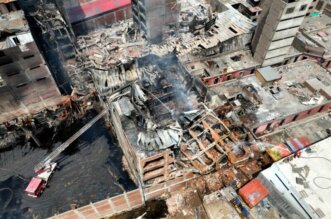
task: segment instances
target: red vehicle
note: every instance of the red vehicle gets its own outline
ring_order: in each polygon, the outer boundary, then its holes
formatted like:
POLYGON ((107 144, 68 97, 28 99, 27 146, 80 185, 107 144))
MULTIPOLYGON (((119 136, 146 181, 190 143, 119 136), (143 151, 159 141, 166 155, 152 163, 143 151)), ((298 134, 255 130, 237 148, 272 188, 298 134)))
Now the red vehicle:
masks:
POLYGON ((29 184, 25 190, 26 194, 30 196, 36 198, 40 196, 45 189, 48 184, 49 181, 57 166, 57 163, 51 161, 53 160, 73 142, 82 134, 87 130, 96 122, 104 116, 108 111, 107 107, 98 115, 88 123, 81 128, 78 132, 68 139, 39 163, 36 165, 34 169, 37 176, 32 178, 29 184))
POLYGON ((42 179, 34 177, 33 177, 30 182, 28 186, 25 190, 26 193, 30 196, 36 198, 40 196, 46 187, 46 182, 42 179))
POLYGON ((25 191, 27 194, 28 195, 35 198, 39 197, 45 189, 47 185, 50 178, 54 172, 57 165, 56 163, 50 163, 43 169, 39 171, 38 170, 37 176, 32 178, 29 184, 25 190, 25 191))

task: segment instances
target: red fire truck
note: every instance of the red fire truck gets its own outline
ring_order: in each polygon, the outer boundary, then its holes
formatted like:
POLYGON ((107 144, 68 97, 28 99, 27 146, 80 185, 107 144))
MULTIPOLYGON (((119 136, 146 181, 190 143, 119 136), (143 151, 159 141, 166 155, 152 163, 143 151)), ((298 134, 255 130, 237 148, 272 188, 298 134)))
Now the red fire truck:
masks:
POLYGON ((55 170, 55 169, 57 165, 56 163, 50 163, 48 167, 41 170, 36 174, 39 174, 35 177, 33 177, 25 190, 25 191, 27 194, 28 195, 35 198, 39 197, 45 189, 47 185, 50 178, 55 170))

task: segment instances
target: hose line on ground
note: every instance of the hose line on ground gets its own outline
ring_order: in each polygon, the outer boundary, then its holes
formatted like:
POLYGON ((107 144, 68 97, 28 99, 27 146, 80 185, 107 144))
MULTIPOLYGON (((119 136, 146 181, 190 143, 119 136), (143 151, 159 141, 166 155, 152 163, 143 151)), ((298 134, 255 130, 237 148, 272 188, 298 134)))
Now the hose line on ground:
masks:
POLYGON ((11 192, 9 193, 11 193, 9 198, 4 204, 2 207, 3 210, 6 209, 6 208, 9 204, 11 201, 13 197, 13 193, 12 189, 11 189, 7 187, 5 188, 0 188, 0 192, 7 190, 11 192))

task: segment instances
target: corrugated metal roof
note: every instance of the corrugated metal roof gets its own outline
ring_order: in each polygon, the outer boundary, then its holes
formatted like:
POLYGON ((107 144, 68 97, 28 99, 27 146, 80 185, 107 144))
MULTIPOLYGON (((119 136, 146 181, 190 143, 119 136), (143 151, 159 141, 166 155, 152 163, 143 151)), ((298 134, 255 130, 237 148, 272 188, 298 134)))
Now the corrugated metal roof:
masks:
POLYGON ((95 0, 90 2, 83 5, 77 6, 79 7, 70 8, 68 12, 70 22, 72 23, 76 22, 81 21, 90 17, 103 13, 121 8, 127 6, 131 4, 131 0, 95 0))
POLYGON ((261 182, 257 179, 254 179, 251 181, 239 190, 239 194, 248 205, 251 208, 255 206, 266 197, 269 195, 269 192, 261 182))

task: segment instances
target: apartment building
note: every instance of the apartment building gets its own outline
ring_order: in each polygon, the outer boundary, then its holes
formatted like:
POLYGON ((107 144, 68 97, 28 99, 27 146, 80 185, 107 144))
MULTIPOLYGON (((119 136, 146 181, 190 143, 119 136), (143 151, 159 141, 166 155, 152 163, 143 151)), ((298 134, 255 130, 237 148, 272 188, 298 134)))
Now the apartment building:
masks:
POLYGON ((254 54, 254 58, 264 66, 272 65, 283 62, 289 52, 290 48, 299 28, 303 21, 312 2, 312 0, 265 0, 261 5, 263 11, 259 18, 257 27, 252 42, 252 49, 254 54))

